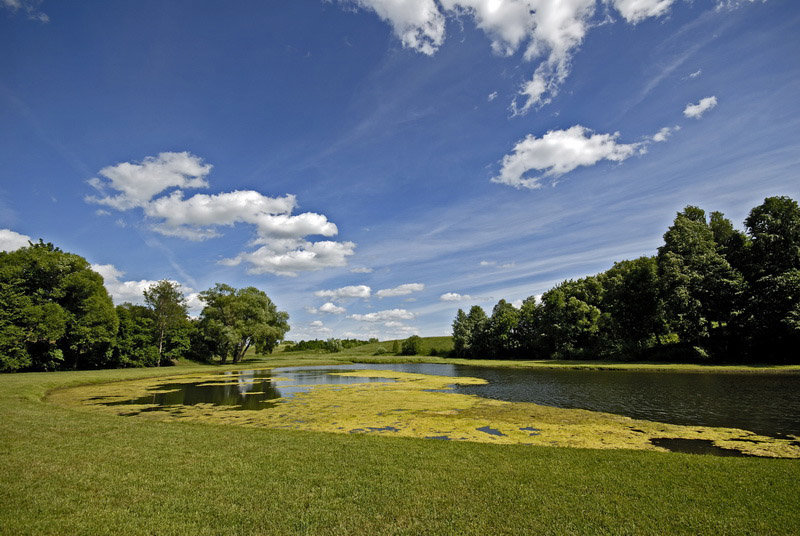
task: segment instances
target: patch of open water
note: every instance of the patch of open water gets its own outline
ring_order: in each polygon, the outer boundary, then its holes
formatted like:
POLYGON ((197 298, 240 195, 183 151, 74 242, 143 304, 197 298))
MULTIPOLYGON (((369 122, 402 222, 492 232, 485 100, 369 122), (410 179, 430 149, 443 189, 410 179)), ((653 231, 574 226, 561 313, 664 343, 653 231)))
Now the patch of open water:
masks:
POLYGON ((276 398, 289 397, 317 385, 336 385, 393 380, 380 378, 336 376, 330 373, 348 370, 387 370, 435 375, 476 377, 488 380, 486 385, 457 385, 450 388, 454 392, 507 401, 526 402, 565 408, 575 408, 619 414, 639 419, 685 425, 738 428, 776 437, 800 434, 800 374, 771 373, 767 374, 605 370, 507 368, 415 363, 411 364, 361 364, 330 366, 276 368, 271 371, 258 370, 220 373, 219 380, 200 382, 165 382, 156 388, 167 391, 152 394, 137 400, 117 401, 112 404, 134 404, 185 405, 208 403, 249 409, 270 408, 276 398))

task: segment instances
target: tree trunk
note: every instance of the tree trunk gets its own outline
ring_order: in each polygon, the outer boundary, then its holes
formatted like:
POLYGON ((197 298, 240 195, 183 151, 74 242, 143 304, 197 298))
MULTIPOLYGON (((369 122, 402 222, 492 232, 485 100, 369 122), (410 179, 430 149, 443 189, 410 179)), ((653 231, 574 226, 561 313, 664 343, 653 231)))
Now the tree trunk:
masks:
POLYGON ((160 367, 161 363, 163 346, 164 332, 164 328, 162 328, 160 332, 159 342, 158 355, 157 367, 160 367))

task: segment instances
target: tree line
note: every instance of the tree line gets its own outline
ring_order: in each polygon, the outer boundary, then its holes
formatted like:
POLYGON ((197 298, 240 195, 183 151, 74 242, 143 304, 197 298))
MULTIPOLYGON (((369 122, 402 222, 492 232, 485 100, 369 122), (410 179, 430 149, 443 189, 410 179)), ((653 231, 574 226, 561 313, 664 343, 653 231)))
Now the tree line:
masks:
POLYGON ((379 342, 377 338, 370 338, 369 340, 328 338, 327 340, 313 339, 308 341, 304 340, 293 343, 287 341, 283 349, 284 352, 307 352, 330 353, 337 353, 343 350, 365 345, 369 343, 379 342))
POLYGON ((459 357, 486 358, 602 359, 607 358, 699 359, 723 362, 800 362, 800 208, 795 200, 784 196, 769 198, 751 210, 744 222, 745 232, 737 230, 721 212, 707 213, 694 205, 678 213, 656 255, 617 262, 606 272, 576 280, 565 281, 541 295, 541 300, 529 296, 519 308, 501 299, 488 316, 480 306, 474 306, 466 313, 460 308, 453 323, 454 354, 459 357))
POLYGON ((40 242, 12 252, 0 252, 0 371, 42 371, 99 368, 162 366, 181 358, 207 362, 215 360, 239 362, 250 348, 261 354, 271 352, 289 329, 287 313, 280 311, 264 292, 254 287, 237 289, 221 283, 199 294, 205 306, 198 318, 189 318, 185 296, 177 283, 166 280, 159 281, 143 292, 144 306, 125 303, 115 307, 103 283, 103 279, 82 256, 62 251, 52 244, 40 242))

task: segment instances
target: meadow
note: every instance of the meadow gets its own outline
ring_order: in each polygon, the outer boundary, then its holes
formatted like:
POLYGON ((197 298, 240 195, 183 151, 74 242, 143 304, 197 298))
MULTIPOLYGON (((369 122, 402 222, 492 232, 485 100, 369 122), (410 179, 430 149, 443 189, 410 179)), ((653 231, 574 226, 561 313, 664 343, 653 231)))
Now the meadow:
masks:
MULTIPOLYGON (((224 370, 219 366, 182 363, 176 367, 0 375, 0 534, 16 534, 603 534, 792 534, 800 521, 796 503, 800 490, 800 464, 795 460, 720 457, 658 452, 492 444, 254 428, 199 422, 165 422, 105 414, 48 402, 47 393, 65 387, 184 373, 197 374, 224 370)), ((375 350, 367 346, 334 355, 273 355, 226 369, 363 361, 375 350)), ((416 360, 441 360, 418 356, 416 360)))

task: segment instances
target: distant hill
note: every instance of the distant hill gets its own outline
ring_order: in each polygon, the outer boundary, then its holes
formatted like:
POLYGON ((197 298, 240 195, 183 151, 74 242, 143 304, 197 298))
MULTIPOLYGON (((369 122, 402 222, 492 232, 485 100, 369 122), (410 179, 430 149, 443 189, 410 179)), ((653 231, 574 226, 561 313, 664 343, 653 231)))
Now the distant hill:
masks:
MULTIPOLYGON (((442 336, 438 337, 422 337, 422 355, 429 355, 431 350, 435 349, 439 354, 451 351, 453 348, 452 336, 442 336)), ((387 352, 391 353, 392 347, 395 340, 388 340, 375 343, 370 343, 350 349, 346 350, 347 354, 356 355, 373 355, 380 347, 384 348, 387 352)), ((402 345, 403 339, 397 339, 398 345, 402 345)))

